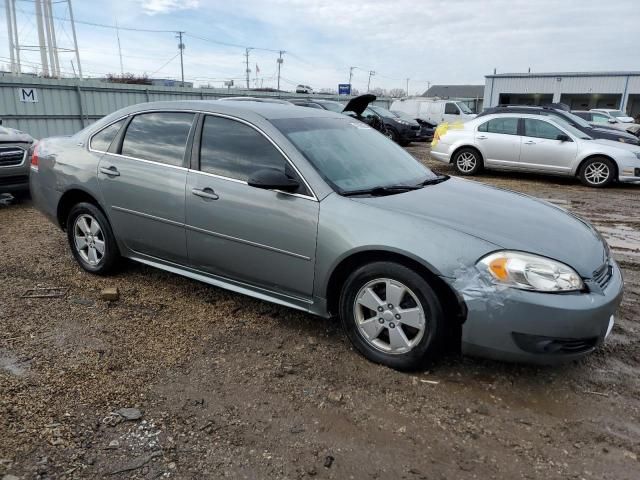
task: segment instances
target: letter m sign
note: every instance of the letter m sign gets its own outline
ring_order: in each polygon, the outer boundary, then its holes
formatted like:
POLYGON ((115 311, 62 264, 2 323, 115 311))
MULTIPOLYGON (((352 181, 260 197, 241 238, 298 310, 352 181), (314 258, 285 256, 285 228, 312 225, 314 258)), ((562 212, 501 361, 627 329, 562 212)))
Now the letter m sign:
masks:
POLYGON ((37 90, 34 88, 25 88, 21 87, 17 89, 19 98, 21 102, 32 103, 37 103, 38 99, 37 90))

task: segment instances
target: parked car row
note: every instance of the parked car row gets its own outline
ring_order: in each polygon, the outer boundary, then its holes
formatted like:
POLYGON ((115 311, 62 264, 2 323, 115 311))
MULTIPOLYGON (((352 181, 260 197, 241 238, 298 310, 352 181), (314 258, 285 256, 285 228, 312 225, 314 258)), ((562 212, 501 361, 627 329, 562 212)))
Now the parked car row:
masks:
POLYGON ((604 109, 591 109, 593 110, 585 111, 580 110, 572 112, 576 115, 579 116, 593 125, 602 128, 614 129, 620 131, 631 133, 637 137, 640 137, 640 125, 635 123, 633 118, 618 110, 604 109))
MULTIPOLYGON (((43 139, 35 145, 30 164, 30 185, 35 206, 66 233, 70 251, 86 272, 103 275, 112 271, 122 257, 219 287, 324 317, 338 316, 350 341, 367 359, 399 369, 416 369, 451 348, 479 356, 535 363, 555 363, 577 359, 595 350, 610 334, 623 293, 622 275, 604 240, 592 226, 557 207, 520 194, 435 173, 384 136, 343 113, 264 102, 173 101, 137 105, 117 111, 72 136, 43 139)), ((487 115, 435 136, 435 150, 445 158, 453 157, 461 174, 476 172, 482 155, 500 165, 523 156, 526 165, 562 151, 566 161, 596 141, 554 117, 518 113, 487 115)), ((603 141, 627 154, 621 170, 634 163, 631 144, 603 141)), ((360 119, 366 112, 365 98, 346 105, 360 119)), ((589 163, 593 179, 612 163, 602 160, 589 163)))
POLYGON ((15 129, 0 126, 0 193, 15 193, 28 191, 29 185, 29 165, 28 152, 34 140, 30 135, 15 129))

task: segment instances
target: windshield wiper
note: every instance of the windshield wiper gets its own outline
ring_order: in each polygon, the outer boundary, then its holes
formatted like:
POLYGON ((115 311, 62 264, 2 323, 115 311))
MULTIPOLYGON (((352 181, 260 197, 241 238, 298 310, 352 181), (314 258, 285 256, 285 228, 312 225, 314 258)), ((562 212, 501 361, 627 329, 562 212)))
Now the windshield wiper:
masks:
POLYGON ((369 195, 378 196, 390 195, 398 193, 402 193, 408 191, 415 190, 419 189, 423 187, 422 185, 390 185, 388 186, 376 186, 372 188, 348 191, 342 193, 343 197, 344 196, 369 195))
POLYGON ((443 182, 449 179, 451 177, 448 175, 440 175, 436 177, 428 179, 417 185, 421 187, 438 184, 443 182))

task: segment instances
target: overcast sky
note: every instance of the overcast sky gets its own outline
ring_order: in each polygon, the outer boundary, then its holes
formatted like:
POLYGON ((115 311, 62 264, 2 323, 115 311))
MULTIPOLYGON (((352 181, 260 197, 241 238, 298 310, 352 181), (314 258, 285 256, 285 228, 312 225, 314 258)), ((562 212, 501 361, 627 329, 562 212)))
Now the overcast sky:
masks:
MULTIPOLYGON (((348 82, 349 66, 359 67, 354 72, 354 87, 365 91, 369 71, 373 69, 372 87, 404 88, 408 76, 410 93, 423 92, 429 80, 432 84, 483 84, 485 75, 497 68, 497 72, 524 72, 573 71, 640 70, 640 9, 637 0, 527 0, 392 0, 234 0, 73 0, 75 20, 133 28, 185 31, 185 79, 220 86, 219 80, 234 78, 237 84, 244 75, 244 50, 201 40, 189 34, 224 43, 286 51, 282 72, 282 88, 289 89, 302 82, 318 89, 323 87, 336 88, 338 83, 348 82)), ((124 72, 167 78, 179 78, 180 68, 176 39, 172 33, 144 33, 120 30, 124 72)), ((116 30, 78 23, 77 28, 82 66, 86 75, 95 76, 120 72, 116 30)), ((250 65, 253 80, 257 64, 260 70, 259 77, 264 86, 275 86, 277 52, 251 50, 250 65)), ((18 27, 22 45, 38 44, 33 2, 18 1, 18 27)), ((72 47, 66 5, 54 4, 59 47, 72 47)), ((9 55, 5 18, 0 21, 1 36, 0 62, 6 63, 9 55)), ((40 63, 39 52, 22 52, 30 70, 40 63)), ((70 73, 72 53, 61 53, 63 69, 70 73)), ((1 14, 5 16, 4 2, 0 0, 1 14)))

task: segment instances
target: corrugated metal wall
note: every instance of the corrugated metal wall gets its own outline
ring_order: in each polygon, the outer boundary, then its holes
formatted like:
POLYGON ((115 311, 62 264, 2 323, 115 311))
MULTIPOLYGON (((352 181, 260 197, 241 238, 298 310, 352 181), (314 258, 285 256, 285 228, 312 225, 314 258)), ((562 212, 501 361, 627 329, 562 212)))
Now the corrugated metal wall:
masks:
POLYGON ((501 94, 552 94, 555 102, 560 101, 561 94, 575 94, 596 95, 617 94, 622 100, 624 94, 640 94, 640 76, 626 75, 577 75, 573 76, 569 74, 549 75, 545 74, 517 75, 511 76, 507 74, 503 76, 487 76, 484 95, 484 103, 485 107, 497 106, 501 94))
MULTIPOLYGON (((0 117, 3 121, 3 126, 19 129, 30 134, 35 138, 73 134, 101 117, 126 106, 151 101, 210 99, 215 99, 227 96, 272 96, 285 99, 290 98, 305 98, 309 95, 264 93, 247 90, 207 89, 136 85, 111 84, 94 80, 60 79, 47 79, 25 76, 0 76, 0 117), (34 89, 37 96, 37 102, 21 102, 21 89, 34 89)), ((317 94, 313 98, 323 98, 345 102, 349 97, 317 94)), ((386 108, 390 107, 391 99, 381 98, 374 103, 386 108)))

